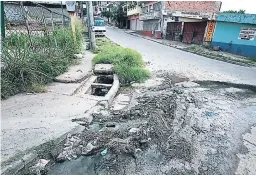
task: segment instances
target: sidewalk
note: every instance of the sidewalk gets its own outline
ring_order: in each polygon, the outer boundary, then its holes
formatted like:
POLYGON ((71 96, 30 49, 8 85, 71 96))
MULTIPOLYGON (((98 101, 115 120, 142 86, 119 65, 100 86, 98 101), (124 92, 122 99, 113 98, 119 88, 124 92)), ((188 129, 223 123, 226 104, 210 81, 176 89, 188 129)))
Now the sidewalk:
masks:
POLYGON ((243 56, 232 54, 227 52, 217 51, 210 50, 202 46, 193 44, 188 44, 177 41, 173 41, 164 39, 155 39, 147 36, 143 36, 137 33, 135 32, 137 31, 127 30, 129 29, 123 31, 128 34, 146 39, 157 43, 171 47, 184 51, 193 53, 201 56, 205 56, 205 57, 222 61, 226 62, 243 66, 248 66, 248 67, 252 66, 256 66, 256 62, 250 61, 249 60, 249 59, 243 56))
POLYGON ((69 78, 73 82, 79 82, 77 83, 53 83, 49 85, 47 93, 35 94, 19 94, 2 101, 2 110, 1 108, 2 115, 1 119, 2 123, 1 125, 2 129, 1 142, 2 142, 1 149, 1 164, 9 159, 14 160, 24 154, 29 149, 33 148, 51 140, 56 139, 65 134, 79 127, 78 123, 71 122, 71 119, 85 117, 85 111, 96 105, 97 101, 95 100, 87 99, 75 96, 72 96, 77 89, 82 85, 81 81, 85 79, 89 75, 92 68, 91 62, 94 55, 88 52, 87 51, 81 61, 81 65, 72 66, 67 73, 66 73, 59 77, 69 78))
POLYGON ((182 43, 178 41, 174 41, 162 39, 156 39, 146 36, 141 35, 135 32, 136 31, 129 30, 125 30, 124 32, 134 36, 140 37, 145 39, 149 40, 165 45, 180 49, 184 49, 190 46, 191 46, 191 45, 184 43, 182 43))

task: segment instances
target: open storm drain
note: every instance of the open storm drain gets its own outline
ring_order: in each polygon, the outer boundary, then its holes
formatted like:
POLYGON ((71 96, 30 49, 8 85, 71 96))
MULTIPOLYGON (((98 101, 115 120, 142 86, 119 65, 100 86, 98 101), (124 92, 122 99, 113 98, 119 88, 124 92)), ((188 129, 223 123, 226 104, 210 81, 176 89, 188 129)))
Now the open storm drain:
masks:
POLYGON ((111 88, 114 80, 113 79, 113 75, 99 75, 99 77, 98 75, 96 79, 91 85, 91 90, 88 92, 92 95, 99 96, 105 96, 111 88))
POLYGON ((99 75, 101 76, 97 76, 97 78, 94 82, 94 83, 107 84, 112 84, 113 82, 113 75, 99 75))
POLYGON ((87 94, 93 95, 96 96, 105 96, 107 95, 109 91, 112 87, 114 83, 114 77, 112 67, 112 65, 106 64, 107 65, 102 64, 99 64, 95 65, 94 73, 96 77, 92 84, 91 84, 90 88, 87 92, 87 94))

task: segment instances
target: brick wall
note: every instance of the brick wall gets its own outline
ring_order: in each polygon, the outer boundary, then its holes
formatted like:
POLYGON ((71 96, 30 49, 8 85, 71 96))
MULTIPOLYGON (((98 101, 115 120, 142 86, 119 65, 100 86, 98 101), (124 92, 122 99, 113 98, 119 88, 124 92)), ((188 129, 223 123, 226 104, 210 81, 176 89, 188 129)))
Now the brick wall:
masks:
POLYGON ((165 9, 168 11, 175 11, 192 12, 201 12, 201 13, 205 12, 212 13, 219 12, 221 6, 221 2, 219 1, 166 1, 165 4, 165 9))

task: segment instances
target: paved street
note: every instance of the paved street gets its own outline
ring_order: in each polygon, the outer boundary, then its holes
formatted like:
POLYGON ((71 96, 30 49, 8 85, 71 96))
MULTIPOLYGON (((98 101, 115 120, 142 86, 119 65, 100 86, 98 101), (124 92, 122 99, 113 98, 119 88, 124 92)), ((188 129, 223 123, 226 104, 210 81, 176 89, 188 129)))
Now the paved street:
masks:
POLYGON ((211 59, 201 56, 186 52, 170 47, 159 44, 145 39, 130 35, 119 29, 115 29, 111 27, 107 27, 107 35, 111 40, 124 47, 132 48, 136 50, 142 54, 144 60, 150 62, 149 68, 154 71, 163 70, 168 70, 175 73, 180 74, 193 80, 205 80, 222 81, 226 81, 234 83, 256 85, 256 67, 245 67, 224 62, 211 59))

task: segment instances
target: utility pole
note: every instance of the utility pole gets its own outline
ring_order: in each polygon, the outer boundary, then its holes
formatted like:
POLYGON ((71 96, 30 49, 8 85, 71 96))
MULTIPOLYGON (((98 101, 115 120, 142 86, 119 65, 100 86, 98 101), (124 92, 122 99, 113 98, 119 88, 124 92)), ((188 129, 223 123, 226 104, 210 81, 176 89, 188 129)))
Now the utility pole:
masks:
POLYGON ((62 15, 62 24, 64 27, 64 14, 62 1, 61 2, 62 15))
POLYGON ((4 16, 4 2, 2 1, 0 2, 1 4, 1 13, 0 11, 1 20, 0 18, 1 24, 1 40, 3 40, 5 36, 5 23, 4 19, 5 21, 4 16))
POLYGON ((84 24, 83 10, 83 1, 79 2, 81 3, 80 8, 81 12, 81 16, 82 24, 84 24))
POLYGON ((96 48, 96 44, 95 33, 92 29, 93 25, 94 27, 94 23, 93 10, 92 1, 86 1, 86 8, 88 9, 87 11, 87 15, 88 25, 89 23, 88 28, 89 35, 90 37, 89 36, 90 42, 90 48, 93 50, 97 49, 96 48))

